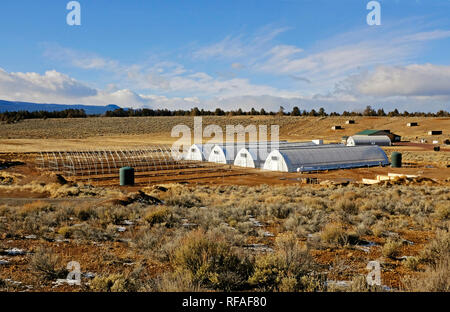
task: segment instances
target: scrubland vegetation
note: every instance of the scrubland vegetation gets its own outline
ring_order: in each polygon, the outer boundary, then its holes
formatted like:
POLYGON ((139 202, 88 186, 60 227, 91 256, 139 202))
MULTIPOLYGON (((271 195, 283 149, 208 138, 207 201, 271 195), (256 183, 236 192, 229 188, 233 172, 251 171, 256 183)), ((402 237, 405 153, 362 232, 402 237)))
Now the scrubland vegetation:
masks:
MULTIPOLYGON (((0 204, 0 289, 5 290, 162 291, 198 291, 202 290, 229 291, 449 291, 450 215, 450 196, 447 186, 362 186, 358 185, 336 186, 198 186, 169 185, 148 187, 134 194, 86 186, 56 184, 51 187, 53 196, 67 201, 36 200, 25 204, 0 204), (78 261, 81 266, 82 286, 59 285, 56 280, 67 277, 67 264, 71 261, 78 261), (368 261, 380 261, 382 285, 369 287, 365 281, 368 261), (21 251, 12 256, 12 248, 21 251), (95 201, 81 200, 92 197, 95 201)), ((1 185, 6 189, 15 185, 1 185)))

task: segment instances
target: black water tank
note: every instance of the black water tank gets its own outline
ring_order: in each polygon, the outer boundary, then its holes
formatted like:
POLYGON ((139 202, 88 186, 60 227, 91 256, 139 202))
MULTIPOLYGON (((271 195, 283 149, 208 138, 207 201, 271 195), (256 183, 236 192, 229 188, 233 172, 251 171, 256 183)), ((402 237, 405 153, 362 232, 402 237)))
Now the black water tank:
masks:
POLYGON ((397 152, 393 152, 391 155, 391 167, 396 168, 401 168, 402 166, 402 154, 397 152))
POLYGON ((134 184, 135 175, 134 174, 134 168, 130 167, 124 167, 120 168, 120 174, 119 172, 120 178, 120 186, 133 186, 134 184))

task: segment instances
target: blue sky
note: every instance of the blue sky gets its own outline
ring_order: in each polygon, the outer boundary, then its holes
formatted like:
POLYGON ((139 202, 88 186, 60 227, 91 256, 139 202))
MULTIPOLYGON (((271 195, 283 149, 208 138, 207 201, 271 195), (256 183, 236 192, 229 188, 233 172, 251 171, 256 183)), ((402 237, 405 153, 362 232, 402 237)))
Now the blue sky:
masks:
POLYGON ((67 0, 3 0, 0 5, 0 37, 2 41, 0 52, 0 99, 48 103, 105 105, 116 104, 124 107, 179 108, 199 107, 212 110, 218 107, 227 109, 250 108, 277 110, 280 105, 289 110, 294 106, 306 109, 324 107, 328 111, 358 110, 368 105, 390 109, 396 107, 409 111, 450 110, 450 0, 381 0, 381 26, 369 26, 366 21, 368 0, 281 0, 199 1, 81 0, 81 26, 70 26, 66 24, 67 0))

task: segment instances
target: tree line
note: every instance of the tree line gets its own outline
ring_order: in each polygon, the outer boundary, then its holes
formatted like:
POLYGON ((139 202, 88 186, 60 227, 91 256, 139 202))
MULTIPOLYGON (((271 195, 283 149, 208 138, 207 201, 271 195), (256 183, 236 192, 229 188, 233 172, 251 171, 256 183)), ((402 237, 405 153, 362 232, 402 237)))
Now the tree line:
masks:
POLYGON ((59 118, 84 118, 88 117, 84 109, 67 109, 60 111, 33 111, 31 112, 23 110, 19 111, 9 111, 0 113, 0 121, 8 123, 15 123, 21 120, 28 119, 36 119, 59 118))
POLYGON ((120 108, 113 111, 109 111, 105 113, 105 116, 110 117, 130 117, 153 116, 249 116, 265 115, 294 116, 312 116, 316 117, 337 116, 366 116, 395 117, 399 116, 410 117, 450 117, 450 113, 446 111, 441 110, 436 113, 414 112, 409 112, 407 111, 401 112, 397 109, 386 113, 383 109, 374 110, 371 106, 367 106, 362 112, 352 111, 353 112, 345 111, 341 113, 333 112, 328 114, 324 108, 308 110, 301 110, 296 106, 290 112, 286 112, 282 106, 277 112, 271 111, 267 112, 264 108, 259 111, 253 108, 249 111, 243 111, 242 109, 227 111, 218 108, 213 111, 206 110, 195 107, 189 110, 177 110, 173 111, 166 109, 126 109, 120 108))
POLYGON ((435 113, 415 112, 409 112, 407 111, 401 112, 397 109, 386 113, 383 109, 374 110, 371 106, 367 106, 363 111, 345 111, 341 113, 333 112, 328 114, 324 108, 307 110, 302 110, 296 106, 289 113, 281 106, 278 111, 267 111, 263 109, 257 110, 253 108, 247 112, 241 109, 226 111, 218 108, 213 111, 201 109, 195 107, 189 110, 147 109, 149 108, 137 109, 126 109, 120 108, 110 111, 108 111, 101 115, 89 115, 82 109, 68 109, 60 111, 33 111, 35 112, 24 111, 6 112, 0 113, 0 121, 8 123, 14 123, 24 119, 70 118, 103 117, 141 117, 164 116, 259 116, 310 116, 315 117, 338 116, 346 116, 350 117, 359 116, 400 117, 450 117, 450 112, 442 110, 435 113))

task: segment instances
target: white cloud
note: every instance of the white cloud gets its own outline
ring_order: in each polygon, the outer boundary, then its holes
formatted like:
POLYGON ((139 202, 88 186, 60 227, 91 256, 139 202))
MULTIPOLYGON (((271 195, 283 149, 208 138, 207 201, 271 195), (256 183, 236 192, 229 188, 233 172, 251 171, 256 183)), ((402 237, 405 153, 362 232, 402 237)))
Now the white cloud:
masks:
POLYGON ((46 43, 42 44, 44 50, 44 56, 50 59, 66 63, 78 68, 86 69, 90 70, 95 69, 99 69, 111 71, 116 71, 121 69, 118 62, 113 60, 108 59, 97 55, 93 53, 88 53, 75 50, 63 47, 57 44, 46 43))
POLYGON ((441 66, 430 64, 419 65, 419 64, 404 66, 379 66, 373 72, 364 74, 358 77, 356 87, 359 92, 365 95, 369 95, 381 97, 396 96, 450 96, 450 66, 441 66))
POLYGON ((263 50, 270 46, 272 40, 282 33, 290 29, 286 27, 273 27, 269 25, 261 29, 251 37, 241 34, 234 36, 229 35, 220 41, 197 49, 193 54, 194 58, 203 59, 213 58, 226 59, 236 59, 244 57, 258 55, 263 50))
MULTIPOLYGON (((8 73, 0 68, 0 92, 4 100, 44 103, 71 104, 100 105, 114 104, 124 107, 141 108, 145 107, 154 108, 166 108, 171 110, 184 109, 188 110, 195 106, 209 110, 213 110, 219 107, 225 110, 235 110, 239 108, 246 110, 263 108, 268 111, 277 111, 280 106, 284 106, 287 112, 295 106, 308 110, 323 107, 329 112, 336 111, 340 112, 346 110, 362 110, 366 105, 379 106, 388 109, 397 108, 401 110, 418 111, 435 111, 448 108, 449 96, 434 97, 420 96, 409 97, 399 96, 389 98, 379 97, 374 101, 374 97, 363 95, 362 97, 347 93, 312 96, 308 97, 281 91, 262 86, 256 87, 251 85, 247 82, 236 79, 224 82, 224 85, 214 86, 213 90, 220 87, 231 89, 233 85, 237 88, 236 92, 228 92, 226 96, 213 96, 202 98, 194 96, 186 97, 170 97, 162 95, 148 94, 140 94, 128 89, 118 89, 114 86, 109 86, 104 90, 92 89, 68 76, 54 71, 49 71, 42 75, 35 73, 8 73)), ((424 72, 431 73, 426 79, 443 79, 448 82, 448 67, 444 71, 436 69, 429 65, 424 65, 419 71, 416 67, 407 68, 406 71, 424 72)), ((410 95, 445 93, 433 91, 421 92, 406 92, 410 95)), ((196 87, 192 80, 188 79, 185 87, 196 87)), ((371 76, 367 76, 367 81, 371 81, 371 76)), ((396 94, 385 92, 390 95, 396 94)))
POLYGON ((80 97, 95 96, 98 91, 83 84, 68 76, 55 71, 54 70, 48 71, 43 75, 31 72, 29 73, 9 73, 0 68, 0 93, 2 97, 17 98, 27 98, 31 100, 38 99, 44 97, 48 98, 49 97, 54 98, 63 97, 76 99, 80 97))
POLYGON ((232 63, 231 66, 232 68, 236 70, 240 70, 245 68, 245 65, 244 65, 240 63, 234 62, 236 63, 232 63))
POLYGON ((435 31, 420 32, 410 35, 403 37, 403 40, 408 41, 424 41, 442 39, 449 38, 450 36, 450 30, 433 30, 435 31))
POLYGON ((428 101, 429 110, 442 107, 449 95, 449 80, 448 67, 428 64, 424 65, 405 65, 412 62, 429 41, 450 37, 450 30, 418 31, 399 27, 394 31, 383 26, 381 30, 371 28, 335 36, 308 47, 279 43, 277 36, 288 29, 269 26, 250 36, 244 34, 226 36, 223 40, 198 49, 188 55, 196 61, 216 61, 225 62, 229 73, 218 70, 214 73, 185 68, 184 64, 155 58, 136 64, 126 64, 94 54, 74 50, 55 45, 46 45, 44 55, 54 60, 89 71, 97 71, 106 74, 108 79, 103 90, 92 88, 54 70, 41 75, 34 73, 12 73, 0 72, 0 92, 5 99, 70 104, 115 104, 126 107, 147 107, 177 109, 188 109, 196 106, 207 109, 219 107, 226 109, 246 109, 263 107, 267 110, 277 110, 280 105, 288 110, 295 105, 305 109, 325 107, 327 111, 337 111, 357 109, 376 103, 410 110, 423 107, 424 101, 428 101), (279 88, 280 82, 272 83, 281 77, 287 80, 287 85, 279 88), (255 84, 252 78, 261 76, 264 83, 255 84), (237 72, 245 67, 245 73, 237 72), (242 78, 242 74, 254 76, 242 78))
POLYGON ((276 36, 287 29, 280 29, 269 32, 267 28, 260 33, 267 32, 266 36, 261 35, 251 38, 243 34, 234 37, 228 36, 216 43, 197 50, 193 56, 204 58, 230 59, 232 68, 238 68, 239 64, 246 64, 249 71, 255 74, 261 74, 276 76, 301 77, 303 78, 293 80, 311 82, 308 89, 314 92, 326 92, 331 90, 335 84, 342 80, 347 76, 365 69, 370 69, 381 64, 386 65, 401 65, 406 64, 414 60, 429 41, 450 38, 450 30, 441 29, 426 31, 420 31, 421 25, 416 20, 414 27, 411 27, 412 20, 404 20, 379 28, 363 28, 359 30, 340 34, 316 43, 308 48, 295 45, 279 44, 274 40, 276 36))

